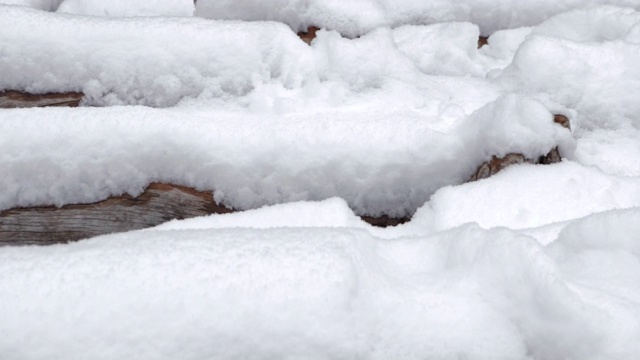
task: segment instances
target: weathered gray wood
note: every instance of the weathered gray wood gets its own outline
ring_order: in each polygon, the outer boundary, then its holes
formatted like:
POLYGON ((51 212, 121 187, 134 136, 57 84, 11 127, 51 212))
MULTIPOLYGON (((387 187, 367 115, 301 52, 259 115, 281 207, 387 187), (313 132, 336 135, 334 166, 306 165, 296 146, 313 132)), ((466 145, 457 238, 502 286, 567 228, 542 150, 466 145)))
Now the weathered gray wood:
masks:
MULTIPOLYGON (((181 219, 207 215, 229 213, 235 211, 215 203, 211 192, 195 190, 187 187, 168 184, 153 183, 140 195, 134 198, 128 195, 112 197, 103 201, 91 204, 69 205, 58 208, 50 206, 46 207, 18 208, 0 212, 0 245, 26 245, 31 244, 44 245, 70 242, 104 234, 128 231, 152 227, 173 219, 181 219)), ((373 225, 382 227, 393 226, 409 221, 409 217, 399 219, 383 216, 381 217, 362 217, 363 220, 373 225)))
POLYGON ((61 93, 33 94, 21 91, 7 90, 0 93, 0 108, 19 108, 34 107, 57 106, 78 107, 83 97, 83 93, 73 92, 61 93))
POLYGON ((113 197, 97 203, 77 205, 68 205, 60 208, 50 207, 16 208, 0 212, 0 245, 65 243, 103 234, 141 229, 151 227, 173 219, 181 219, 217 213, 228 213, 232 210, 216 204, 211 192, 202 192, 181 186, 153 183, 142 194, 134 198, 128 195, 113 197))

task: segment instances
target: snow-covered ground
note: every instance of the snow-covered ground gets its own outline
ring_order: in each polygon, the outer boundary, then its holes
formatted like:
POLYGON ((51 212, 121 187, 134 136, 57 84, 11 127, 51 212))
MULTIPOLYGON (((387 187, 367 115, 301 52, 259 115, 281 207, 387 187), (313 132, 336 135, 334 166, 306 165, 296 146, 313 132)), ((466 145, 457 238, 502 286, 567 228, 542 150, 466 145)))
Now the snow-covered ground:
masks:
POLYGON ((0 88, 36 92, 82 91, 85 95, 84 107, 0 110, 0 208, 91 202, 127 192, 138 195, 150 181, 165 181, 214 191, 216 200, 245 212, 170 222, 148 230, 103 236, 68 245, 0 248, 0 359, 229 359, 244 358, 393 359, 633 359, 640 354, 640 33, 640 1, 607 1, 608 6, 586 8, 596 1, 477 1, 465 7, 453 1, 197 1, 114 2, 0 0, 0 37, 0 88), (564 161, 548 166, 516 165, 480 182, 464 183, 484 160, 516 152, 534 159, 559 145, 564 161), (395 228, 377 229, 362 222, 357 215, 413 215, 413 221, 395 228), (325 27, 308 47, 294 32, 312 24, 325 27), (556 112, 571 118, 571 132, 551 121, 556 112), (476 49, 478 35, 495 31, 486 46, 476 49))

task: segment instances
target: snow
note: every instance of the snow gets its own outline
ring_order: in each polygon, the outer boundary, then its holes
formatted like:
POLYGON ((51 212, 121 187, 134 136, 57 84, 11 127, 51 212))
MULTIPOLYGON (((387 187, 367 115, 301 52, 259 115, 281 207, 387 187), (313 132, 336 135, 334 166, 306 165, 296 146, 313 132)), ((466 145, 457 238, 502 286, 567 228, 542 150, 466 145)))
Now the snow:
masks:
POLYGON ((439 189, 415 218, 433 223, 436 229, 447 229, 469 222, 475 222, 486 228, 502 226, 513 228, 533 228, 582 217, 592 214, 614 209, 632 208, 640 206, 640 177, 621 177, 608 175, 595 168, 586 167, 570 162, 564 162, 543 168, 536 166, 514 166, 503 171, 492 178, 455 187, 450 186, 439 189), (435 218, 429 218, 431 212, 435 218), (498 186, 500 191, 493 190, 498 186))
MULTIPOLYGON (((473 224, 429 236, 407 237, 384 240, 356 226, 332 228, 302 226, 297 218, 289 218, 294 227, 248 228, 226 228, 214 217, 210 228, 202 218, 196 228, 191 224, 102 237, 77 243, 43 248, 7 248, 0 252, 0 284, 18 296, 2 297, 3 308, 13 310, 0 312, 0 355, 18 358, 53 357, 65 353, 71 358, 115 358, 124 353, 144 354, 148 358, 289 358, 444 358, 464 356, 474 358, 632 358, 638 349, 640 303, 637 209, 607 213, 583 219, 566 228, 552 246, 544 247, 529 237, 508 229, 484 230, 473 224)), ((336 200, 310 205, 306 210, 322 217, 350 217, 346 206, 336 200)), ((228 224, 248 223, 259 214, 264 221, 279 213, 269 208, 243 214, 224 215, 237 218, 228 224)), ((283 214, 295 206, 304 210, 304 204, 282 206, 283 214)))
POLYGON ((331 198, 326 200, 315 202, 304 201, 273 205, 242 212, 219 215, 214 215, 182 220, 173 220, 153 228, 153 230, 180 230, 240 228, 268 229, 285 227, 290 228, 355 228, 366 227, 364 223, 352 212, 345 201, 339 198, 331 198))
POLYGON ((636 95, 640 80, 640 4, 636 1, 597 1, 582 0, 519 2, 488 0, 462 3, 447 1, 198 1, 194 18, 192 1, 110 2, 67 0, 61 2, 3 0, 0 11, 0 88, 38 93, 80 91, 86 95, 81 108, 4 109, 0 115, 0 208, 95 202, 117 194, 140 194, 151 181, 167 182, 213 191, 216 200, 243 212, 167 222, 155 228, 98 237, 66 245, 0 248, 0 358, 17 359, 222 359, 325 358, 406 359, 631 359, 640 353, 640 113, 636 95), (564 160, 552 165, 516 164, 485 180, 466 182, 479 165, 492 157, 520 153, 533 160, 558 146, 564 160), (371 227, 356 215, 414 216, 409 223, 386 229, 371 227), (309 47, 294 34, 310 25, 325 27, 309 47), (571 131, 553 123, 553 114, 564 114, 571 120, 571 131), (478 35, 492 34, 487 45, 477 50, 478 35))
POLYGON ((194 11, 194 5, 192 0, 148 0, 144 1, 116 0, 103 1, 101 0, 63 0, 57 9, 58 12, 74 14, 100 16, 128 17, 135 16, 192 16, 194 11))
POLYGON ((638 135, 640 127, 640 108, 634 96, 640 82, 640 73, 635 65, 640 61, 640 54, 635 34, 640 27, 640 17, 638 13, 629 9, 621 9, 613 7, 601 7, 593 9, 576 11, 560 15, 536 27, 517 50, 512 64, 495 76, 509 89, 528 94, 543 102, 548 101, 576 111, 577 115, 572 122, 575 127, 574 135, 579 139, 576 156, 582 163, 596 166, 607 172, 627 176, 638 176, 640 168, 638 135), (612 144, 611 138, 617 139, 612 144))
POLYGON ((403 25, 423 25, 442 22, 465 21, 478 24, 483 34, 488 35, 502 29, 536 25, 551 17, 572 10, 607 4, 636 9, 640 9, 640 3, 636 0, 609 0, 605 2, 598 0, 541 0, 533 1, 499 0, 458 1, 450 0, 417 1, 409 0, 358 0, 352 1, 326 0, 198 0, 195 15, 213 19, 258 20, 272 20, 286 23, 295 31, 303 30, 310 26, 332 29, 350 37, 360 36, 378 27, 395 27, 403 25))
POLYGON ((58 8, 58 7, 63 0, 0 0, 0 5, 4 4, 5 5, 17 5, 22 6, 48 11, 52 11, 58 8))
POLYGON ((282 86, 294 87, 303 80, 305 72, 303 58, 297 65, 292 56, 298 50, 309 50, 282 24, 253 24, 215 23, 184 18, 106 18, 84 17, 55 14, 14 7, 1 7, 0 24, 4 29, 0 65, 4 70, 0 76, 1 88, 22 89, 36 93, 56 91, 82 91, 86 96, 85 105, 140 104, 154 106, 172 106, 184 97, 215 97, 244 95, 257 83, 266 83, 273 77, 280 78, 282 86), (266 40, 282 39, 272 42, 266 40))
POLYGON ((0 0, 0 5, 18 5, 41 10, 81 15, 102 16, 125 17, 158 16, 192 16, 195 8, 193 1, 189 0, 149 0, 142 2, 138 1, 118 0, 100 1, 102 0, 0 0))

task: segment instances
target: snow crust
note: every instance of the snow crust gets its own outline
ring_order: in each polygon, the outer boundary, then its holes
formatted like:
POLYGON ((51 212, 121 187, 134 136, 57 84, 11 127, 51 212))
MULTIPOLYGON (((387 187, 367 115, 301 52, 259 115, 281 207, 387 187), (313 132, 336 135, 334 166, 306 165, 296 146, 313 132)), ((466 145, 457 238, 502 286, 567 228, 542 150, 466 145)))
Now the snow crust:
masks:
POLYGON ((640 24, 637 1, 608 1, 609 6, 587 8, 596 1, 477 2, 293 1, 198 1, 196 15, 216 18, 284 21, 249 23, 186 18, 187 2, 158 2, 151 15, 140 2, 98 2, 65 0, 58 10, 109 17, 43 12, 59 8, 54 2, 22 1, 0 6, 0 88, 44 92, 83 91, 87 107, 1 110, 0 117, 0 208, 92 202, 127 192, 136 196, 153 180, 215 191, 216 200, 245 212, 170 222, 152 229, 104 236, 68 245, 0 248, 0 359, 238 359, 310 358, 316 359, 632 359, 640 352, 640 112, 638 103, 640 24), (518 152, 535 159, 558 145, 565 159, 550 166, 517 165, 481 182, 465 183, 478 165, 492 157, 518 152), (362 222, 355 214, 404 216, 415 213, 410 223, 380 230, 362 222), (309 47, 293 34, 309 25, 319 25, 359 39, 344 39, 338 32, 322 30, 309 47), (571 118, 571 133, 551 120, 556 112, 571 118), (505 28, 491 35, 488 45, 477 50, 478 35, 505 28), (177 15, 185 18, 122 16, 177 15))

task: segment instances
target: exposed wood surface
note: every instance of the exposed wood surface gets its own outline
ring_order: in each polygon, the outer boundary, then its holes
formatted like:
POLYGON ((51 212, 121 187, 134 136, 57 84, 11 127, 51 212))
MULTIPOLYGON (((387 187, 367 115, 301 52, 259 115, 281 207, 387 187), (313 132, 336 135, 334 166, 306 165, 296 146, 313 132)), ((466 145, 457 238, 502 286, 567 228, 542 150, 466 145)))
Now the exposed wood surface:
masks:
POLYGON ((479 49, 484 46, 488 44, 488 37, 484 36, 479 36, 477 48, 479 49))
POLYGON ((507 167, 511 165, 525 163, 534 163, 533 160, 527 159, 521 154, 512 153, 500 158, 493 156, 490 160, 483 163, 470 178, 470 181, 474 181, 487 178, 497 173, 507 167))
POLYGON ((570 130, 571 130, 570 122, 567 116, 559 114, 555 114, 554 117, 554 122, 570 130))
POLYGON ((297 35, 306 43, 310 45, 313 39, 315 39, 317 30, 321 30, 319 28, 314 26, 310 26, 305 32, 298 32, 297 35))
POLYGON ((57 106, 78 107, 84 94, 76 92, 59 93, 37 94, 33 94, 25 92, 12 90, 7 90, 0 92, 0 108, 19 108, 34 107, 57 106))
POLYGON ((151 227, 173 219, 181 219, 217 213, 228 213, 232 210, 216 204, 211 192, 202 192, 182 186, 153 183, 141 194, 135 198, 127 195, 113 197, 93 204, 69 205, 60 208, 50 207, 17 208, 0 212, 0 245, 23 244, 48 244, 69 242, 103 234, 141 229, 151 227))

